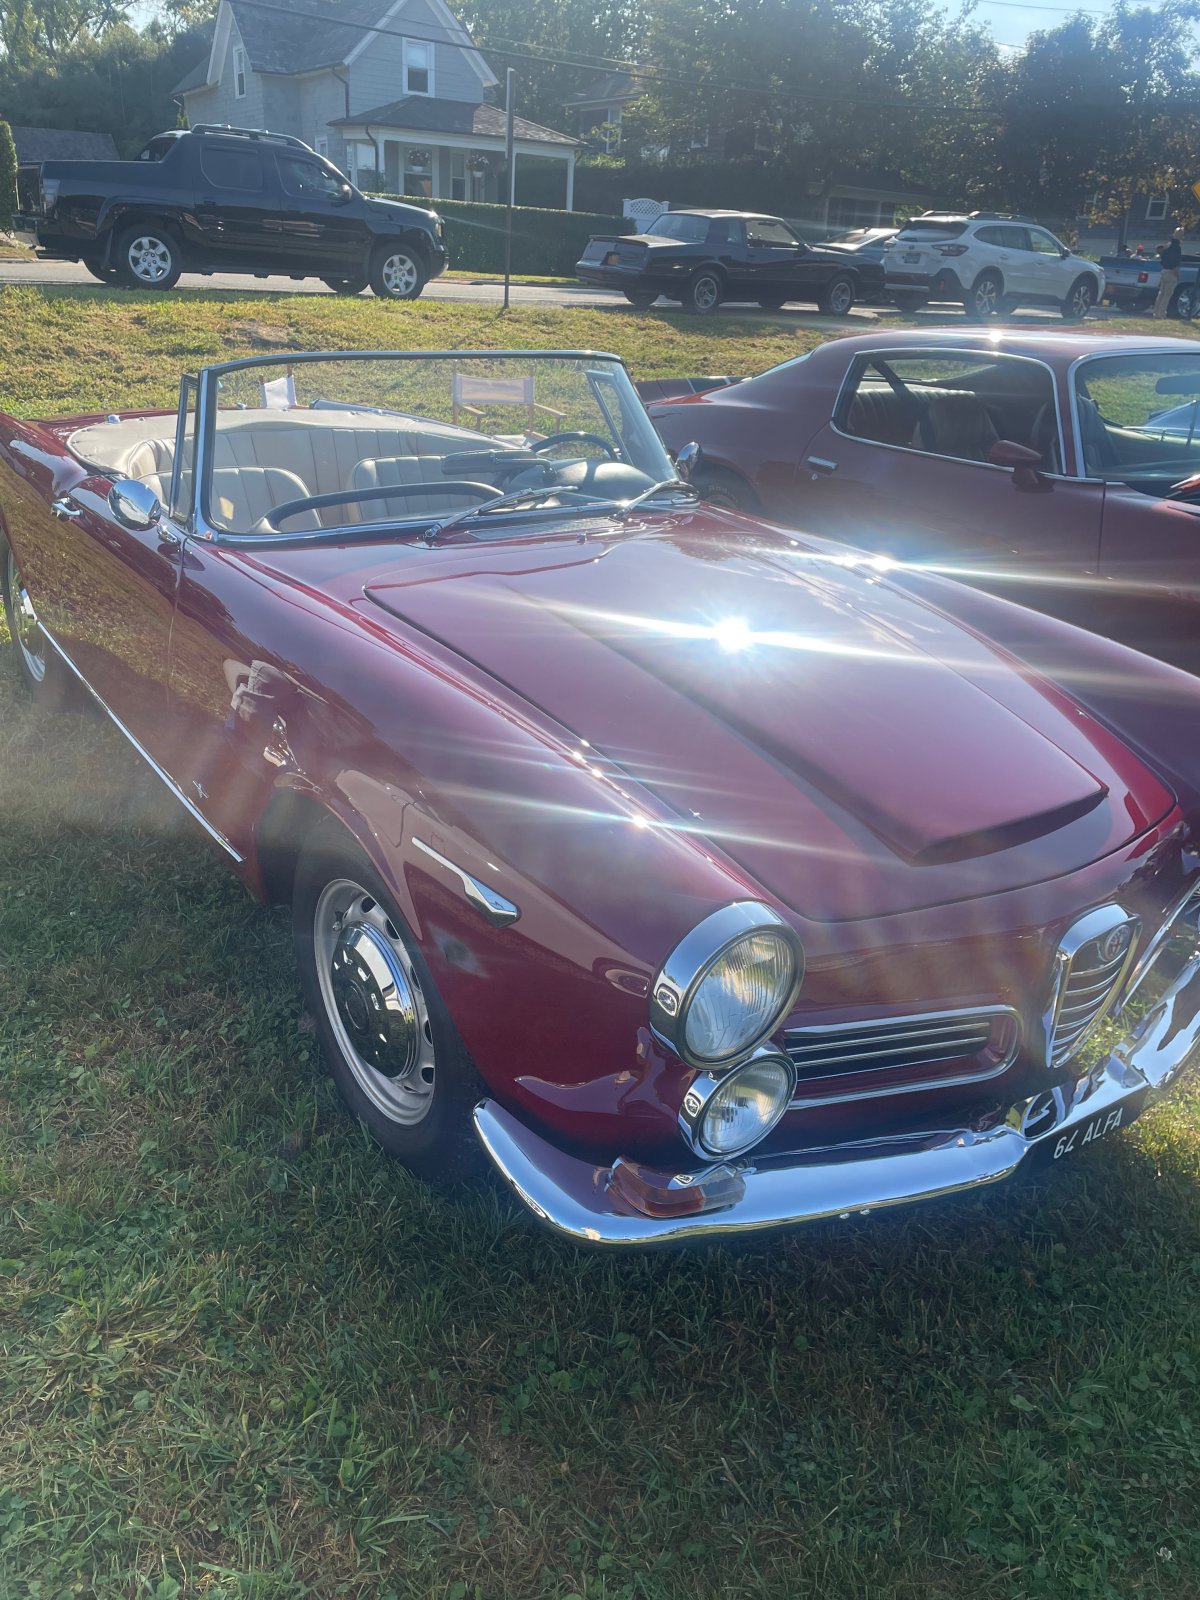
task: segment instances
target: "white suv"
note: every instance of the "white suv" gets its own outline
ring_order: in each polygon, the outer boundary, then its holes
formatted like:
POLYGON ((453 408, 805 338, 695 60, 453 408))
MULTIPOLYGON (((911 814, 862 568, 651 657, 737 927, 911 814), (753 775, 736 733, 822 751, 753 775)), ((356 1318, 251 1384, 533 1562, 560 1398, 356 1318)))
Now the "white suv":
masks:
POLYGON ((907 222, 884 252, 883 262, 889 295, 902 310, 912 310, 930 300, 960 300, 969 319, 981 321, 1017 306, 1054 306, 1069 321, 1081 321, 1104 294, 1104 274, 1094 262, 1069 252, 1050 232, 1026 219, 976 211, 968 215, 926 213, 907 222))

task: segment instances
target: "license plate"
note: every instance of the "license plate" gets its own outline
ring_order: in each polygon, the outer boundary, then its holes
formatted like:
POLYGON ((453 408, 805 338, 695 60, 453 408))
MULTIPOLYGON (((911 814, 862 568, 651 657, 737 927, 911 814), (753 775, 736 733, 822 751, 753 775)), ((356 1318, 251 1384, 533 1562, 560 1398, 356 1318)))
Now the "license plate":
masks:
POLYGON ((619 252, 611 251, 604 257, 604 264, 609 265, 615 265, 619 263, 619 252))
POLYGON ((1052 1164, 1080 1151, 1099 1140, 1130 1125, 1142 1109, 1145 1094, 1141 1094, 1099 1111, 1058 1135, 1049 1136, 1043 1143, 1047 1161, 1052 1164))
POLYGON ((909 264, 917 264, 921 259, 920 252, 914 251, 904 253, 903 260, 909 264))

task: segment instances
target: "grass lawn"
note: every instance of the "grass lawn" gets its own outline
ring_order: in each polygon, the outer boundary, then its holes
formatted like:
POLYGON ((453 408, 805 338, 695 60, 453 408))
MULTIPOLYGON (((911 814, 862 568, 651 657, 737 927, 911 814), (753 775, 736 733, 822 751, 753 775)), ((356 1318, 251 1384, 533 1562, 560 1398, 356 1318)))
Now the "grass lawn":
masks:
MULTIPOLYGON (((1194 1089, 1052 1174, 947 1204, 747 1245, 617 1258, 580 1253, 544 1235, 493 1186, 439 1194, 388 1165, 349 1120, 317 1066, 293 971, 286 914, 256 908, 99 717, 70 714, 35 724, 5 656, 0 672, 0 1439, 0 1598, 218 1600, 758 1600, 1194 1599, 1200 1591, 1200 1097, 1194 1089)), ((382 306, 311 297, 132 296, 96 291, 4 291, 0 407, 31 414, 171 403, 178 370, 216 355, 290 345, 601 345, 627 353, 636 374, 751 368, 806 347, 780 325, 571 312, 382 306)))

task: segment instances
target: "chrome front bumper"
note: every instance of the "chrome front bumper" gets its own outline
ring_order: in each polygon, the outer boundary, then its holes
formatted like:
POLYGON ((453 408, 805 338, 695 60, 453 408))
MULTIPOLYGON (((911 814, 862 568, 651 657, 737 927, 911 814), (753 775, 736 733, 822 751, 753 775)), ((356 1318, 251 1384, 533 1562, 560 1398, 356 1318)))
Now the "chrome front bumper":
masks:
POLYGON ((854 1215, 973 1189, 1007 1178, 1022 1165, 1071 1157, 1097 1138, 1126 1126, 1178 1078, 1200 1038, 1200 940, 1192 913, 1155 952, 1151 966, 1136 974, 1115 1026, 1125 1030, 1106 1056, 1075 1082, 1040 1093, 1012 1107, 1006 1117, 983 1130, 957 1128, 758 1159, 751 1155, 726 1167, 658 1175, 667 1191, 682 1204, 712 1176, 720 1179, 721 1204, 671 1215, 649 1215, 627 1202, 613 1176, 620 1163, 608 1168, 562 1151, 493 1101, 482 1102, 474 1112, 475 1129, 493 1162, 522 1201, 553 1230, 581 1243, 633 1246, 744 1233, 854 1215))

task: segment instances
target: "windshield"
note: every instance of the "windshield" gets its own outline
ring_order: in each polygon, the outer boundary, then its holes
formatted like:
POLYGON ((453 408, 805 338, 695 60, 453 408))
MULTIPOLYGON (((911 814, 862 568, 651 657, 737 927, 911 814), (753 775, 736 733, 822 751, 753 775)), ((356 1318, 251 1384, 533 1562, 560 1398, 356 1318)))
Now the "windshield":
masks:
POLYGON ((710 218, 686 213, 664 213, 647 229, 647 233, 683 242, 700 243, 707 241, 710 222, 710 218))
POLYGON ((216 532, 262 537, 373 529, 400 523, 428 527, 501 496, 520 495, 524 514, 537 518, 619 504, 674 476, 671 464, 619 360, 608 355, 470 354, 340 356, 231 364, 205 373, 207 422, 200 513, 216 532))
POLYGON ((1165 493, 1173 483, 1200 470, 1200 354, 1141 354, 1099 358, 1081 363, 1076 370, 1075 386, 1081 445, 1086 475, 1124 482, 1153 494, 1165 493))

